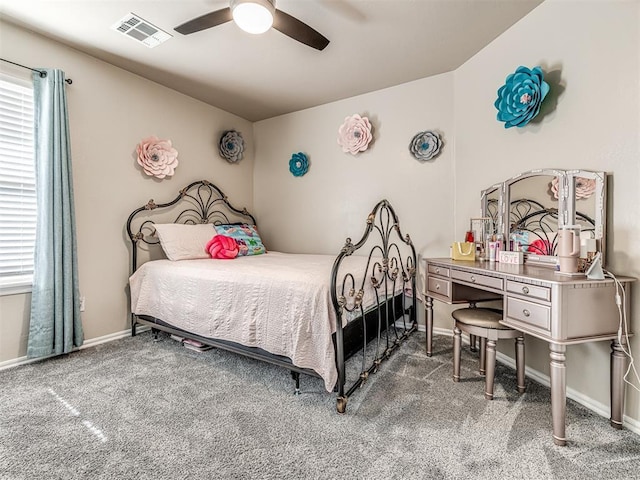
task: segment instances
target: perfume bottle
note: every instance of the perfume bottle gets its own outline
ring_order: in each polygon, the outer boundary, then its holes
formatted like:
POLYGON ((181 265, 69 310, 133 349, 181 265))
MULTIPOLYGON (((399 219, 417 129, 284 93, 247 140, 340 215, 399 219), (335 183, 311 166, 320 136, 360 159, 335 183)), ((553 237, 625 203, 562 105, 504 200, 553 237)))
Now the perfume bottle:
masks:
POLYGON ((485 259, 489 260, 490 254, 490 242, 491 244, 493 238, 491 234, 487 234, 485 237, 484 245, 485 259))
POLYGON ((470 230, 466 232, 465 237, 465 242, 469 242, 472 243, 475 241, 474 238, 474 232, 471 230, 470 230))

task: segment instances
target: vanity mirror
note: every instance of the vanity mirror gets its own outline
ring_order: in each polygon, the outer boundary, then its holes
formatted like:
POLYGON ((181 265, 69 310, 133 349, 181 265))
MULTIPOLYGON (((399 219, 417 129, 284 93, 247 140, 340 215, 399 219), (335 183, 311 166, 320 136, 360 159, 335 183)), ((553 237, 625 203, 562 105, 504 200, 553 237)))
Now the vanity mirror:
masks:
POLYGON ((500 215, 502 205, 499 203, 503 196, 502 192, 503 184, 499 183, 491 186, 481 192, 481 205, 482 217, 489 219, 485 224, 488 228, 488 230, 482 233, 493 235, 503 231, 502 226, 502 215, 500 215))
POLYGON ((605 247, 606 204, 606 173, 584 170, 569 170, 542 169, 525 172, 483 191, 481 195, 482 215, 496 218, 496 228, 498 233, 502 233, 506 241, 506 249, 522 248, 527 262, 555 266, 558 260, 559 250, 559 237, 568 233, 575 239, 576 250, 580 250, 579 257, 587 261, 591 259, 596 252, 601 252, 604 265, 605 247))
POLYGON ((491 186, 481 192, 481 206, 482 216, 478 218, 471 218, 471 226, 476 244, 476 257, 482 260, 486 259, 489 254, 487 250, 488 242, 496 238, 503 231, 501 211, 502 213, 503 184, 499 183, 491 186))

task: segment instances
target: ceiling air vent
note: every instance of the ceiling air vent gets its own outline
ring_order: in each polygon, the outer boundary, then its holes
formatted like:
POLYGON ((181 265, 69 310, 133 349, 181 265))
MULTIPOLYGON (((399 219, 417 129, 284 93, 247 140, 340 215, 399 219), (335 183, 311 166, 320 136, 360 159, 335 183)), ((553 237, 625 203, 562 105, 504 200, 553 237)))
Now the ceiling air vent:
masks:
POLYGON ((153 25, 145 20, 132 13, 130 13, 110 27, 113 29, 145 45, 150 48, 152 48, 164 42, 173 36, 153 25))

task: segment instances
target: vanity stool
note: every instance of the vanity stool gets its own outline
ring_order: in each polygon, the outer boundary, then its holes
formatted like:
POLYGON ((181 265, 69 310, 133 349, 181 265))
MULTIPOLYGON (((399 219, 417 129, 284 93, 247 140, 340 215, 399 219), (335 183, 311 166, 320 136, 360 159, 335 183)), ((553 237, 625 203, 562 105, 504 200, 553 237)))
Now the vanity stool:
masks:
POLYGON ((515 338, 515 343, 518 392, 522 394, 525 390, 524 379, 524 333, 498 323, 503 317, 503 311, 489 308, 478 308, 474 306, 455 310, 451 313, 455 321, 454 332, 453 371, 453 380, 457 383, 460 379, 461 331, 467 333, 472 339, 472 346, 475 342, 475 337, 480 338, 480 374, 485 373, 485 399, 493 400, 496 352, 496 342, 500 339, 515 338))

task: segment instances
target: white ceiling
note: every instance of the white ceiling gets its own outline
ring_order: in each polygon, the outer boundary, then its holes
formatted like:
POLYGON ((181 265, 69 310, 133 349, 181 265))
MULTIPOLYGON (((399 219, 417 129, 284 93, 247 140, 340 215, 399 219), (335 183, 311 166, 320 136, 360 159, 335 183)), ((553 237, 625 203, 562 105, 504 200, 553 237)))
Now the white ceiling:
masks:
POLYGON ((244 33, 232 22, 186 36, 173 31, 174 27, 203 14, 228 6, 228 0, 0 0, 0 14, 3 20, 20 25, 65 43, 100 59, 252 121, 264 119, 453 70, 462 64, 539 4, 543 0, 277 0, 277 7, 313 27, 331 41, 324 51, 316 51, 274 30, 257 36, 244 33), (133 13, 173 35, 169 41, 151 49, 109 28, 128 13, 133 13))

